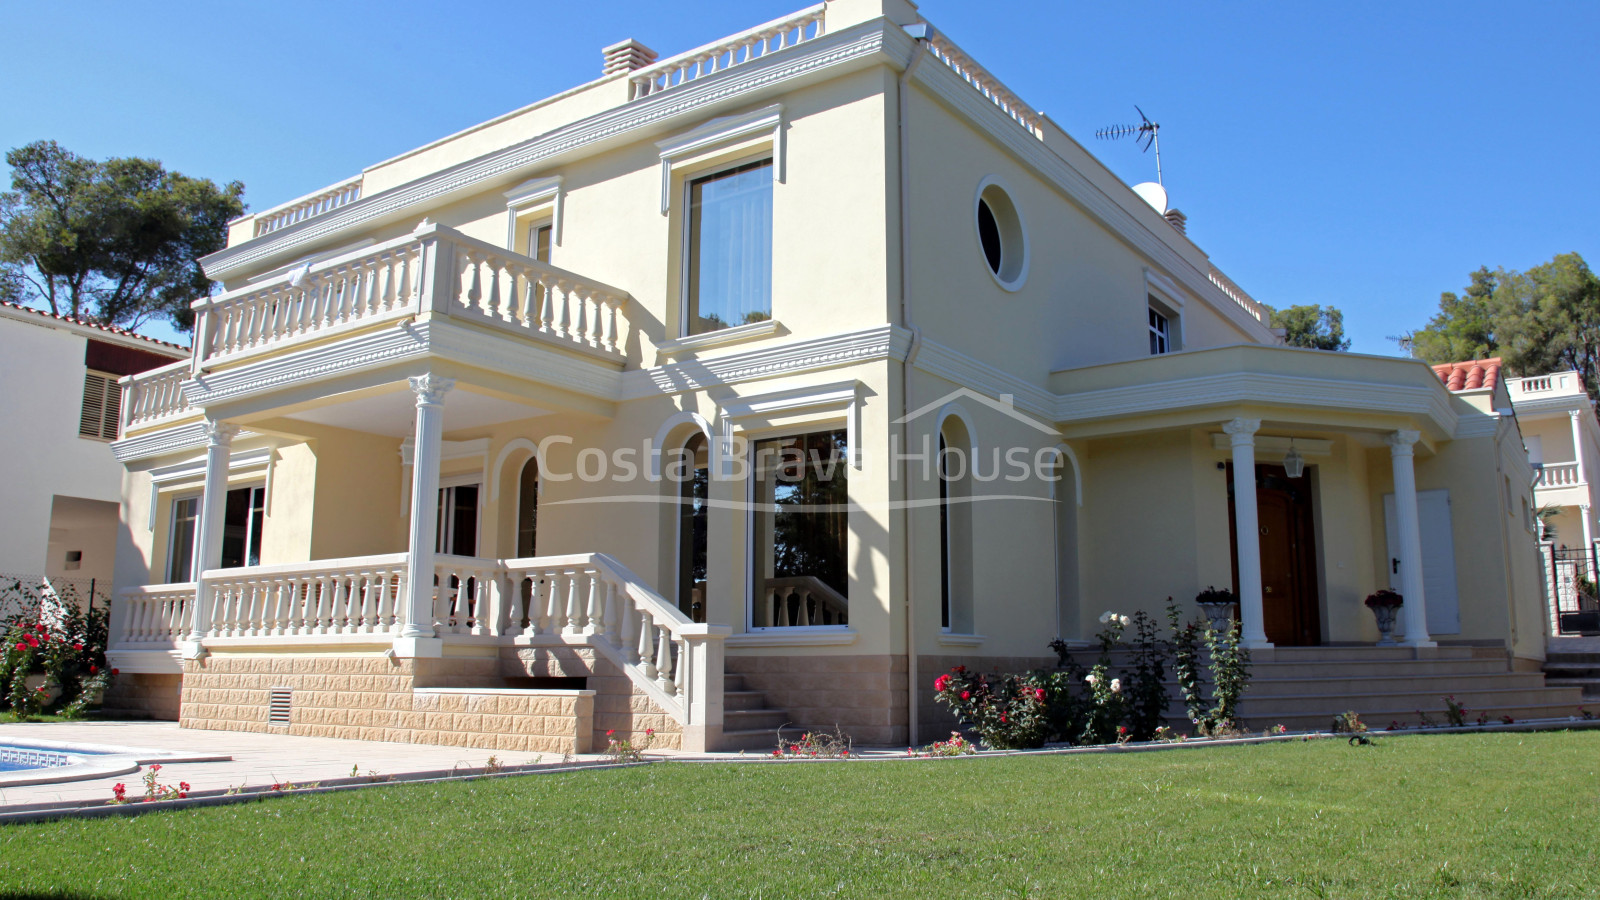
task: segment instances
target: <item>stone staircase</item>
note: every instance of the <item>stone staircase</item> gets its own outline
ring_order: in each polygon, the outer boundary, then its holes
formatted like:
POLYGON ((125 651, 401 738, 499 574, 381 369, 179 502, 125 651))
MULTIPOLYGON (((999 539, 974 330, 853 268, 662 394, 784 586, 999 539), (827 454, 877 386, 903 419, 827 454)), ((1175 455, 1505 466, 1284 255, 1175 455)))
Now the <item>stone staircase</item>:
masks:
POLYGON ((1600 647, 1592 641, 1581 649, 1567 649, 1559 647, 1559 642, 1552 640, 1544 666, 1545 684, 1579 689, 1585 703, 1600 705, 1600 647))
POLYGON ((769 753, 777 748, 780 735, 786 740, 797 740, 803 732, 793 725, 787 710, 768 706, 765 693, 747 688, 743 675, 725 674, 724 679, 724 726, 722 739, 716 748, 721 751, 747 751, 769 753))
MULTIPOLYGON (((1547 681, 1545 673, 1509 671, 1504 651, 1497 648, 1442 647, 1419 654, 1408 648, 1350 647, 1318 647, 1310 648, 1280 648, 1255 660, 1239 715, 1250 728, 1259 729, 1281 724, 1292 730, 1326 729, 1341 712, 1354 709, 1371 729, 1380 730, 1397 721, 1417 726, 1420 710, 1437 723, 1445 722, 1445 696, 1452 696, 1466 706, 1469 723, 1485 712, 1493 722, 1506 715, 1518 720, 1575 715, 1585 698, 1577 686, 1547 681)), ((1600 672, 1600 654, 1595 654, 1595 665, 1600 672)))

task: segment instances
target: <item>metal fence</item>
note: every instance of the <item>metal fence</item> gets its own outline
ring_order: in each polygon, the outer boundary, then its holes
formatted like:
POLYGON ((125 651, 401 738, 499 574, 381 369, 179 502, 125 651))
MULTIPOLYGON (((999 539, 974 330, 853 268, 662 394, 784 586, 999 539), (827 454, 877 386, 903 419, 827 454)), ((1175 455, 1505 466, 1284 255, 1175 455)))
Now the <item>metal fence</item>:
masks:
POLYGON ((1596 572, 1600 555, 1596 547, 1571 549, 1544 542, 1541 546, 1541 557, 1544 569, 1546 594, 1551 617, 1551 627, 1554 634, 1600 634, 1600 594, 1597 590, 1596 572))
POLYGON ((34 574, 0 573, 0 623, 10 622, 19 618, 34 621, 50 621, 68 609, 108 608, 110 603, 110 584, 92 579, 60 579, 34 574))

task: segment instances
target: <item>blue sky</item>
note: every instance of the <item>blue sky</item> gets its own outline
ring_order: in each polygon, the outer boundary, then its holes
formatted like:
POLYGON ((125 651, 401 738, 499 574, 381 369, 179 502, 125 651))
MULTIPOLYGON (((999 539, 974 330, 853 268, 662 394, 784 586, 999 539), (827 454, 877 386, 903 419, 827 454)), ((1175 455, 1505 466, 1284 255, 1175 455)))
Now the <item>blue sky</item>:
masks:
MULTIPOLYGON (((1135 120, 1134 103, 1162 124, 1163 166, 1172 203, 1190 215, 1189 234, 1243 287, 1270 304, 1329 303, 1342 307, 1357 352, 1397 353, 1387 337, 1425 324, 1442 290, 1459 290, 1477 265, 1525 268, 1571 250, 1600 266, 1600 201, 1593 164, 1600 141, 1600 58, 1591 42, 1600 29, 1600 2, 1119 3, 925 0, 921 12, 1032 105, 1042 109, 1130 183, 1154 179, 1154 161, 1130 142, 1096 142, 1096 128, 1135 120)), ((82 155, 149 155, 186 174, 245 182, 250 206, 261 210, 358 172, 365 166, 579 83, 599 73, 601 46, 633 36, 667 56, 802 7, 804 0, 717 0, 697 3, 395 2, 368 4, 281 0, 272 4, 79 2, 6 4, 7 46, 0 63, 0 149, 50 137, 82 155)))

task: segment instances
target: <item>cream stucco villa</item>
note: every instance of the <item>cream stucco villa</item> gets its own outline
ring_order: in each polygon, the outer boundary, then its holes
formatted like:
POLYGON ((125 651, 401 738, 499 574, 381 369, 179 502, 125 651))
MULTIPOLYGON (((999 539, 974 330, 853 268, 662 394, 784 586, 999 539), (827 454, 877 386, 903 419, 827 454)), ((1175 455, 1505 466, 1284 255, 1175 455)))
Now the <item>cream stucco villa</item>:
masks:
POLYGON ((181 700, 182 724, 520 749, 583 749, 651 727, 671 746, 771 748, 776 726, 840 727, 866 743, 918 741, 942 721, 930 698, 932 677, 957 661, 987 668, 1040 664, 1052 638, 1088 641, 1103 610, 1156 609, 1210 585, 1237 585, 1243 629, 1258 662, 1253 718, 1321 724, 1328 709, 1413 710, 1454 689, 1485 709, 1570 711, 1577 694, 1546 688, 1537 670, 1547 632, 1531 508, 1533 475, 1502 383, 1452 390, 1422 362, 1283 348, 1263 308, 1210 262, 1174 212, 1164 216, 901 0, 834 0, 664 61, 633 40, 607 48, 602 78, 371 167, 344 183, 232 223, 229 247, 202 262, 224 291, 200 304, 193 359, 127 380, 118 457, 126 464, 113 655, 126 691, 181 700), (1408 596, 1402 647, 1384 647, 1363 597, 1387 585, 1408 596))

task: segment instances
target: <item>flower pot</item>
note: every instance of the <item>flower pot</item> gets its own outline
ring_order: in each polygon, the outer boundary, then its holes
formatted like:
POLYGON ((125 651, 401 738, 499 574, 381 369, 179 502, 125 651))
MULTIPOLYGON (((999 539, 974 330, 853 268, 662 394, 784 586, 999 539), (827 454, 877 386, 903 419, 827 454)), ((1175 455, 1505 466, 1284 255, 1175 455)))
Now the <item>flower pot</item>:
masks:
POLYGON ((1376 605, 1372 607, 1381 636, 1377 646, 1393 646, 1398 644, 1393 635, 1400 606, 1376 605))
POLYGON ((1224 634, 1232 628, 1234 603, 1230 602, 1199 602, 1202 612, 1207 617, 1211 630, 1224 634))

